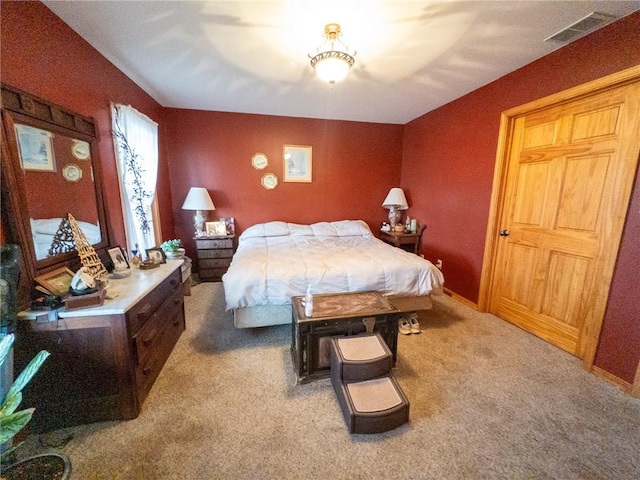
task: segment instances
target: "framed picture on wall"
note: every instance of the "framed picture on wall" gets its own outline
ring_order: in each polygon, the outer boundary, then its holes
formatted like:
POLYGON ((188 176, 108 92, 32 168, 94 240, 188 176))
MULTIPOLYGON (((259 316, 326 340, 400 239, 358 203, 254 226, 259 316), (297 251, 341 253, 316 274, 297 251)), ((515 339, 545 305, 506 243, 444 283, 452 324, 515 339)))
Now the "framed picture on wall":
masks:
POLYGON ((16 124, 15 127, 19 154, 22 167, 25 170, 56 172, 53 144, 53 138, 54 134, 48 131, 26 125, 16 124))
POLYGON ((284 145, 284 154, 283 158, 284 170, 284 182, 301 182, 312 183, 312 146, 284 145))

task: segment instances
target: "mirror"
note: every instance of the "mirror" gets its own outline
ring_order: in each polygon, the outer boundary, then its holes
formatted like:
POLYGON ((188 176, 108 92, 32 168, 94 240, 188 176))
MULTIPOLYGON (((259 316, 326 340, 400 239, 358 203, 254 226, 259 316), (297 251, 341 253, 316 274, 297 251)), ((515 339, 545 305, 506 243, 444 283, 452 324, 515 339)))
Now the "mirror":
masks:
POLYGON ((2 176, 4 222, 10 242, 19 243, 23 250, 25 269, 31 279, 54 268, 80 265, 68 218, 69 212, 74 217, 87 240, 97 251, 108 247, 108 232, 103 202, 99 164, 95 146, 96 135, 94 121, 10 86, 2 84, 2 117, 3 121, 2 176))

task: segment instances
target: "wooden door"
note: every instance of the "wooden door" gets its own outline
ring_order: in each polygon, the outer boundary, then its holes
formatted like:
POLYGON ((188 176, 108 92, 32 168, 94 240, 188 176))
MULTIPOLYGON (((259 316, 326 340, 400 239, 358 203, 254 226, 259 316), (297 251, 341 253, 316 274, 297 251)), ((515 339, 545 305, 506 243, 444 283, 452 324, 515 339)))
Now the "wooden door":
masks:
POLYGON ((538 104, 502 123, 506 128, 499 204, 492 234, 493 250, 491 286, 488 296, 490 311, 592 364, 637 164, 640 141, 640 83, 634 82, 608 88, 540 108, 538 104))

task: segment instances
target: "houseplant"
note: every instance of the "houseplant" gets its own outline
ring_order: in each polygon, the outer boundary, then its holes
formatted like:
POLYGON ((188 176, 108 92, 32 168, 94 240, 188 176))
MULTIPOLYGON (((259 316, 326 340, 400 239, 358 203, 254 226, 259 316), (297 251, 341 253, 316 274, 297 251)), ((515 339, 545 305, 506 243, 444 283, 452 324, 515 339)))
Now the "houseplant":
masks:
POLYGON ((181 239, 175 239, 171 240, 167 240, 161 244, 161 248, 169 259, 178 259, 183 257, 185 253, 185 249, 180 247, 181 243, 181 239))
MULTIPOLYGON (((8 390, 0 405, 0 447, 8 442, 27 425, 33 415, 34 407, 18 411, 17 410, 22 400, 22 390, 36 373, 49 355, 49 352, 42 350, 34 357, 16 379, 8 390)), ((44 480, 63 480, 70 478, 71 468, 70 460, 64 455, 53 453, 29 457, 9 466, 5 469, 2 465, 21 443, 0 452, 0 478, 8 480, 15 480, 33 478, 44 480)), ((15 339, 14 334, 7 334, 0 341, 0 365, 4 365, 15 339)))

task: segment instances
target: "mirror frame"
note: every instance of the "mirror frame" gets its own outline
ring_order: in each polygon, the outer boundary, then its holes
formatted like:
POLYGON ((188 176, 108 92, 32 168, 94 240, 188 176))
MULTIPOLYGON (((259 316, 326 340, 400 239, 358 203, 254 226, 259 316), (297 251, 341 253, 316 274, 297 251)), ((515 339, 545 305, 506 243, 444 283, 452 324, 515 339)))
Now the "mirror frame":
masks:
POLYGON ((21 246, 24 270, 30 290, 35 278, 54 269, 66 266, 75 271, 80 265, 80 260, 76 249, 40 260, 36 259, 35 250, 29 218, 26 194, 18 152, 14 123, 25 124, 88 142, 91 149, 91 164, 95 190, 98 219, 100 225, 101 241, 93 246, 101 259, 110 244, 109 235, 108 217, 104 201, 101 168, 96 145, 97 139, 97 130, 93 118, 83 116, 16 88, 2 83, 1 87, 2 93, 1 103, 2 127, 2 153, 1 158, 2 174, 3 226, 7 233, 5 236, 8 243, 16 243, 21 246))

